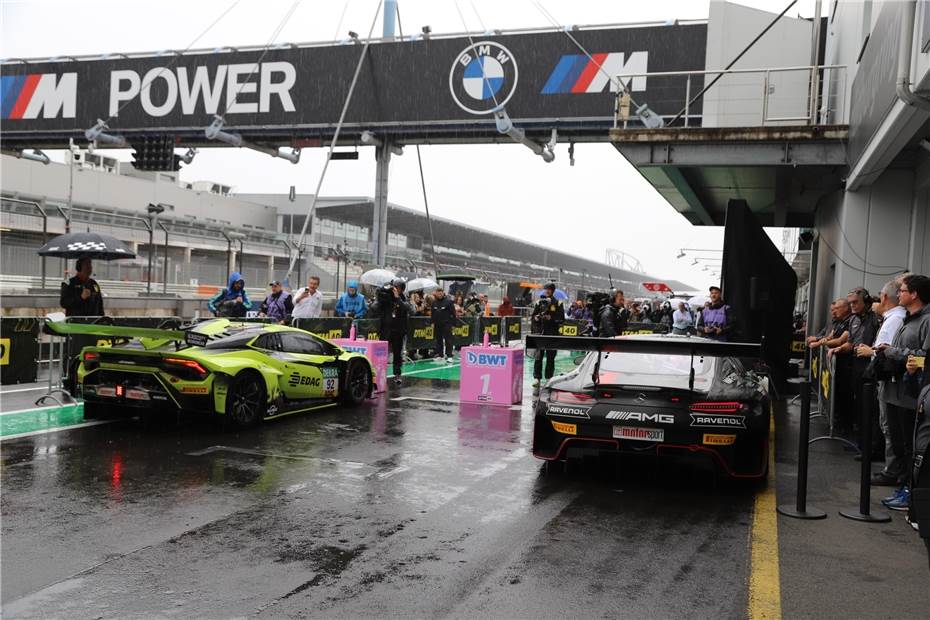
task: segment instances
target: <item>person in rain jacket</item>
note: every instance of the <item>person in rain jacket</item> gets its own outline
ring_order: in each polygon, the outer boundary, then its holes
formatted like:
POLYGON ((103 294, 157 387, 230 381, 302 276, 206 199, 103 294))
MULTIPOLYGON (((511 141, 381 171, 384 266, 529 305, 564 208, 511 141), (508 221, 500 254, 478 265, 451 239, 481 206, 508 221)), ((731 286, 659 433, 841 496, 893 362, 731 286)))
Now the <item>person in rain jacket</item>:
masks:
POLYGON ((335 313, 336 317, 363 318, 367 310, 367 304, 364 297, 358 293, 358 282, 354 280, 350 280, 347 285, 347 291, 341 295, 337 302, 335 309, 335 313))
POLYGON ((229 277, 227 286, 208 302, 208 309, 218 317, 244 317, 248 310, 252 309, 252 304, 245 289, 245 284, 239 272, 233 272, 229 277))

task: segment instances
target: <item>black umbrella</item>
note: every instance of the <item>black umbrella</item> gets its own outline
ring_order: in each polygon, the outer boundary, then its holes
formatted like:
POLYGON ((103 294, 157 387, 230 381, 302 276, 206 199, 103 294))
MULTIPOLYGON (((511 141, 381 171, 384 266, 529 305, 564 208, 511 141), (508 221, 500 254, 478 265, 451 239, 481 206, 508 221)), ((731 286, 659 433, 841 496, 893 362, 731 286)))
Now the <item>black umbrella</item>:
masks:
POLYGON ((38 255, 66 258, 76 258, 87 257, 92 259, 105 261, 136 258, 136 255, 119 240, 111 236, 88 232, 78 232, 59 235, 51 240, 38 250, 38 255))

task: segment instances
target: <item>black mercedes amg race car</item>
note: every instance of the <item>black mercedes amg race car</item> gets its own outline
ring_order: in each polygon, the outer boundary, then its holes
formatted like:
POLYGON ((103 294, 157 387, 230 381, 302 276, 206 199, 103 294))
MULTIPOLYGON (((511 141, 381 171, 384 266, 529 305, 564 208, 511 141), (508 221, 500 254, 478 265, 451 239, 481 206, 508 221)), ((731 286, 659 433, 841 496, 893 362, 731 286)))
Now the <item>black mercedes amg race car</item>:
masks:
POLYGON ((552 378, 541 389, 535 405, 533 455, 550 462, 609 453, 704 458, 720 472, 732 478, 762 478, 767 472, 771 406, 768 377, 753 371, 759 352, 759 345, 719 342, 691 336, 650 335, 613 338, 583 338, 528 336, 526 347, 578 351, 575 370, 552 378))

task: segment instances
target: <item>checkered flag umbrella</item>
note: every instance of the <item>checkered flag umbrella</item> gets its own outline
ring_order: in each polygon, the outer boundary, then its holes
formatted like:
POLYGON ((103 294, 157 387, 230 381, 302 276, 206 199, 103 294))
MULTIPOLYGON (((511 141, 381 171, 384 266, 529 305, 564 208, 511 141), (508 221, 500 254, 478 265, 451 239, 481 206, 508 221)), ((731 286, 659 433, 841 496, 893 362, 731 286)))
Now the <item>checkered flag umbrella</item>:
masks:
POLYGON ((135 258, 136 255, 119 240, 111 236, 88 232, 82 233, 71 233, 60 235, 54 238, 37 251, 39 255, 66 258, 75 258, 87 257, 92 259, 105 261, 135 258))

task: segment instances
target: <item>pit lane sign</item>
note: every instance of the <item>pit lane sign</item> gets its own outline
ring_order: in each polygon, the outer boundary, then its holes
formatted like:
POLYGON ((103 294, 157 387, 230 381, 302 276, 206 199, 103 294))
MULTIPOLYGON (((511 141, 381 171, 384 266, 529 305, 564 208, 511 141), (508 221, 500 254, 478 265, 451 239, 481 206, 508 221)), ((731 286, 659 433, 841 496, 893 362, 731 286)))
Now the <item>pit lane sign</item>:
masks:
MULTIPOLYGON (((79 136, 99 118, 110 118, 111 132, 184 134, 201 139, 214 114, 224 114, 227 125, 260 136, 325 137, 335 128, 362 48, 356 44, 239 51, 49 62, 10 62, 3 64, 0 110, 0 136, 21 143, 35 137, 51 139, 79 136)), ((705 24, 576 30, 572 35, 592 54, 588 58, 561 32, 539 32, 490 36, 474 42, 462 37, 374 44, 370 47, 346 118, 346 126, 423 134, 459 133, 464 126, 480 132, 496 133, 490 111, 504 104, 513 120, 547 127, 572 124, 602 129, 612 125, 616 84, 610 76, 636 73, 703 69, 707 29, 705 24)), ((659 114, 677 114, 684 95, 672 77, 628 78, 635 96, 659 114)))

